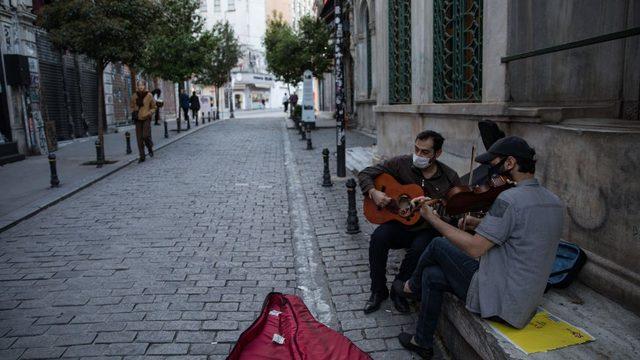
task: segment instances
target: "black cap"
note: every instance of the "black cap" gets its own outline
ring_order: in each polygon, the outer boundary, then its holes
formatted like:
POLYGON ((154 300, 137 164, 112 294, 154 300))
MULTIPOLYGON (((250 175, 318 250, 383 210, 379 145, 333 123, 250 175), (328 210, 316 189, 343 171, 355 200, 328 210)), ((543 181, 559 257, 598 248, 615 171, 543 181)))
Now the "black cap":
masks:
POLYGON ((520 158, 533 160, 535 155, 535 150, 529 146, 525 140, 516 136, 510 136, 497 140, 488 150, 488 151, 476 157, 475 161, 479 163, 486 164, 490 162, 495 158, 499 156, 512 156, 520 158))

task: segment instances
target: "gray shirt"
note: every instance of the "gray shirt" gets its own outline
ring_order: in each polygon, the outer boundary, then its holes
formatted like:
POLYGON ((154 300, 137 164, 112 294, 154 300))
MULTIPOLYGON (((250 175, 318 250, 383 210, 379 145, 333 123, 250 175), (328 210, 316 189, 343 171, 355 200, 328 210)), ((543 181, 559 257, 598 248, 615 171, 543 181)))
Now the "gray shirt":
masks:
POLYGON ((564 204, 556 195, 540 185, 535 178, 519 182, 517 186, 501 193, 476 229, 476 233, 496 244, 481 257, 479 267, 472 279, 468 290, 466 302, 468 309, 485 317, 497 316, 517 328, 521 328, 528 324, 542 298, 548 277, 551 272, 563 226, 564 204))

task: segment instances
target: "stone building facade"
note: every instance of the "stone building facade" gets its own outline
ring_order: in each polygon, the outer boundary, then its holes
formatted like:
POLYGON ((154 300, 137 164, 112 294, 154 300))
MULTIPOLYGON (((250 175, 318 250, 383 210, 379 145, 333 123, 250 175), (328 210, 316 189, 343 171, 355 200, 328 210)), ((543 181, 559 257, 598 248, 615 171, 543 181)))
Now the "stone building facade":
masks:
POLYGON ((442 160, 462 174, 468 172, 472 144, 484 151, 477 124, 481 119, 492 119, 506 134, 522 136, 537 149, 537 178, 566 202, 568 208, 564 230, 564 239, 578 244, 587 251, 589 260, 580 275, 582 282, 640 314, 640 191, 640 119, 638 113, 640 93, 640 37, 627 30, 640 28, 640 2, 631 0, 508 1, 504 0, 354 0, 353 5, 353 29, 356 107, 359 121, 374 121, 377 134, 376 158, 380 159, 410 152, 415 135, 426 128, 441 132, 446 138, 442 160), (574 42, 592 38, 591 44, 574 42), (602 41, 604 36, 615 40, 602 41))

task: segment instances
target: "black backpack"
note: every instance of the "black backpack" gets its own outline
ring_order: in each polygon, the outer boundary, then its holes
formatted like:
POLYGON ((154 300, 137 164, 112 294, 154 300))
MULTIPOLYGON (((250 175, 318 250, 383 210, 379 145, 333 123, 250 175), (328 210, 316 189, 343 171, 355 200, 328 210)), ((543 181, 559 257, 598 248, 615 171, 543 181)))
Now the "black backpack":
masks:
POLYGON ((551 288, 567 288, 573 281, 582 267, 585 263, 587 259, 585 252, 576 245, 565 241, 560 241, 557 251, 551 274, 549 276, 545 292, 551 288))

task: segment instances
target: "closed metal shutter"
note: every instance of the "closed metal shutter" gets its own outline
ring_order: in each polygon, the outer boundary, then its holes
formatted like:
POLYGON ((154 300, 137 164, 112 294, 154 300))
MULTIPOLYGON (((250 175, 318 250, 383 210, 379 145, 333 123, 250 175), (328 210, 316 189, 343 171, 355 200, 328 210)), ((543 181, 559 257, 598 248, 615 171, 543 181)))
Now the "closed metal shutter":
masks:
POLYGON ((59 52, 54 49, 46 34, 38 32, 36 36, 36 40, 38 51, 38 59, 40 71, 40 76, 41 106, 44 120, 47 122, 55 122, 56 136, 58 140, 66 140, 73 137, 73 124, 70 123, 65 101, 63 85, 63 66, 61 57, 59 52))
POLYGON ((97 117, 98 113, 98 81, 94 62, 84 56, 79 56, 80 76, 80 86, 82 102, 84 117, 88 125, 88 130, 91 135, 97 135, 98 131, 98 121, 97 117))

